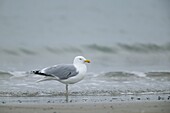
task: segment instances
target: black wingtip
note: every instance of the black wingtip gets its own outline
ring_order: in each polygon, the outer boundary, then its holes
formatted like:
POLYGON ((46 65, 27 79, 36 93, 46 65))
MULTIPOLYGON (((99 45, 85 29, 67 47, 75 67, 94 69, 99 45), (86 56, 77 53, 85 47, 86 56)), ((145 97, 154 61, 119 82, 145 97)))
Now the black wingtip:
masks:
POLYGON ((47 76, 53 76, 51 75, 50 75, 43 73, 39 70, 32 71, 33 74, 35 74, 47 76))
POLYGON ((34 74, 40 74, 40 71, 39 70, 35 70, 31 72, 34 74))

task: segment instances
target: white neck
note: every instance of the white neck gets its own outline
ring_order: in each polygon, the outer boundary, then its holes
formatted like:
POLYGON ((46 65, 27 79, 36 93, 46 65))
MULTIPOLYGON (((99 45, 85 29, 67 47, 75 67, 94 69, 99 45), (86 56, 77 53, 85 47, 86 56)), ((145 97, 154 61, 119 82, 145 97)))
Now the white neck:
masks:
POLYGON ((87 68, 85 64, 79 63, 74 63, 74 65, 77 69, 79 72, 79 74, 85 74, 87 70, 87 68))

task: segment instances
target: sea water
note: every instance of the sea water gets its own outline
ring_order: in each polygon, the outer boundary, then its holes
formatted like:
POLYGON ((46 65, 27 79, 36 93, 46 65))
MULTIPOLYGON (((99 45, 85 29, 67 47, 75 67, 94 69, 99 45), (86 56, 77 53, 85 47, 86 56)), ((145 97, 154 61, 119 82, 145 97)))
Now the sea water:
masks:
POLYGON ((58 64, 67 63, 72 63, 75 56, 80 55, 91 60, 91 63, 87 65, 88 69, 85 79, 78 83, 69 86, 69 94, 74 96, 109 96, 135 94, 170 94, 170 29, 169 6, 170 2, 166 1, 153 0, 147 1, 125 0, 127 1, 100 1, 96 0, 90 1, 81 1, 77 0, 69 1, 59 1, 31 0, 27 1, 25 0, 5 1, 1 0, 0 3, 0 96, 23 96, 27 97, 44 96, 63 96, 65 91, 65 85, 56 81, 49 81, 39 83, 35 82, 43 77, 31 74, 30 71, 58 64))

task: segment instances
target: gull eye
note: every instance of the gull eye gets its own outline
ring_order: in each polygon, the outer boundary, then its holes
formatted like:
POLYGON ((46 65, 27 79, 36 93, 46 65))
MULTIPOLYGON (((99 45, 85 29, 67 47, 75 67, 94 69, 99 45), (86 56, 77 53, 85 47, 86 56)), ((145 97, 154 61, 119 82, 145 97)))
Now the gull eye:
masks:
POLYGON ((82 60, 82 58, 79 58, 79 60, 82 60))

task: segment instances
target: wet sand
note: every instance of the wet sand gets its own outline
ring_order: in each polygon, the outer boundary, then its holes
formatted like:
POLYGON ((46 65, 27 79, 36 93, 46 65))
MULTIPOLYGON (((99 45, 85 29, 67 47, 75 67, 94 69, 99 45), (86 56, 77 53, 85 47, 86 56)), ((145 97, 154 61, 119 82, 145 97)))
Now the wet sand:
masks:
POLYGON ((20 97, 22 98, 16 97, 1 97, 0 109, 0 113, 114 113, 164 113, 169 113, 170 111, 170 96, 168 95, 154 96, 156 95, 144 95, 146 96, 139 95, 141 96, 137 96, 111 97, 105 96, 97 97, 99 96, 91 97, 77 97, 73 98, 73 96, 68 103, 64 102, 64 98, 63 97, 59 98, 60 97, 55 98, 51 97, 41 97, 43 98, 35 97, 20 97))
POLYGON ((138 102, 136 101, 134 102, 122 102, 104 103, 71 103, 53 104, 20 104, 4 105, 0 105, 0 113, 114 113, 112 112, 119 113, 169 113, 170 109, 170 102, 166 101, 153 101, 145 102, 147 101, 142 101, 138 102))

